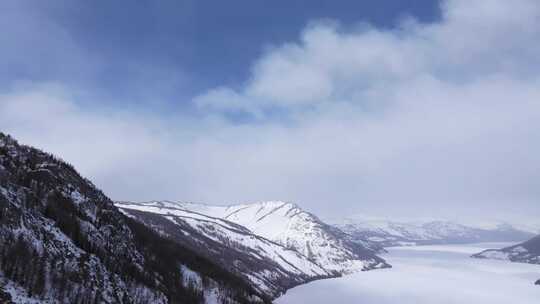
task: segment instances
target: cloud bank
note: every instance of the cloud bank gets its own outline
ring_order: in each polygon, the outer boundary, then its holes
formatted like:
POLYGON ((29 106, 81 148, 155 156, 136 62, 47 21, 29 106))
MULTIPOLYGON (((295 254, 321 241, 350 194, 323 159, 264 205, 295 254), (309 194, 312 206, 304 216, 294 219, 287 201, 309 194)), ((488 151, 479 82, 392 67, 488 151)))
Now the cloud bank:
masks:
POLYGON ((523 216, 540 212, 540 58, 540 4, 533 0, 515 2, 483 0, 478 1, 450 0, 442 3, 442 21, 431 24, 419 23, 409 17, 398 28, 381 30, 364 23, 347 29, 332 21, 314 22, 303 30, 300 41, 272 47, 253 65, 251 75, 241 87, 217 87, 192 98, 198 114, 159 115, 126 109, 94 108, 77 102, 78 91, 63 84, 33 82, 13 87, 0 96, 0 128, 29 143, 59 154, 79 168, 115 199, 137 200, 158 199, 187 200, 215 203, 276 199, 295 201, 313 211, 332 216, 360 212, 393 215, 461 217, 481 215, 485 217, 523 216))

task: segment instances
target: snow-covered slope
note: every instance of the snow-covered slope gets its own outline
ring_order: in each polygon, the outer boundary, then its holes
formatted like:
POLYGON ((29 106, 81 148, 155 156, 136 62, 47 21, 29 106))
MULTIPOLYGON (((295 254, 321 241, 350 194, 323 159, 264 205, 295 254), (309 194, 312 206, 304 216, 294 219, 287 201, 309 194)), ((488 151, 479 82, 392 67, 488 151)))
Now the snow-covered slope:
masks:
POLYGON ((225 206, 213 206, 201 204, 174 202, 151 202, 139 204, 147 207, 154 206, 176 208, 232 222, 246 228, 254 234, 275 242, 291 250, 295 250, 332 274, 337 275, 359 270, 366 270, 389 267, 384 260, 376 256, 374 250, 369 247, 369 242, 363 244, 350 241, 349 236, 340 230, 324 223, 312 214, 304 211, 295 204, 277 201, 248 204, 225 206))
POLYGON ((368 220, 346 219, 335 225, 339 228, 353 236, 354 239, 367 240, 378 243, 383 247, 409 245, 445 244, 458 243, 488 242, 507 241, 517 241, 527 239, 535 235, 532 233, 516 229, 510 225, 502 223, 490 228, 473 227, 448 221, 401 222, 388 221, 384 220, 368 220))
POLYGON ((500 249, 489 249, 472 256, 478 258, 484 258, 493 259, 506 260, 514 262, 518 262, 536 264, 540 264, 540 236, 537 236, 527 241, 513 246, 500 249))
POLYGON ((316 279, 332 277, 333 274, 311 261, 305 256, 294 250, 288 249, 263 237, 256 235, 246 228, 230 221, 183 209, 182 205, 166 202, 137 203, 117 202, 116 206, 129 216, 134 218, 159 231, 162 235, 188 246, 215 261, 219 261, 222 266, 233 272, 243 276, 252 283, 253 287, 271 298, 275 298, 288 289, 300 284, 316 279))
POLYGON ((358 270, 367 270, 386 266, 384 262, 375 256, 373 251, 363 244, 356 244, 348 240, 348 236, 338 229, 326 224, 312 214, 303 210, 293 203, 279 202, 267 202, 230 206, 222 209, 221 217, 242 225, 262 236, 299 251, 327 269, 335 272, 342 273, 358 270))

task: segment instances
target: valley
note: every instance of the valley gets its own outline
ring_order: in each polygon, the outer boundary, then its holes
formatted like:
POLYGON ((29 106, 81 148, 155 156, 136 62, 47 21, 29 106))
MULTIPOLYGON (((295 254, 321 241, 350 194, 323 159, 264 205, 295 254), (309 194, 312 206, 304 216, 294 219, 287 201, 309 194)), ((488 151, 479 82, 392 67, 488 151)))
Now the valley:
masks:
MULTIPOLYGON (((446 291, 449 303, 458 303, 465 299, 474 299, 476 291, 494 286, 501 292, 509 288, 522 291, 523 303, 527 303, 540 289, 529 290, 538 277, 540 253, 539 237, 532 232, 520 230, 506 223, 489 228, 472 227, 447 221, 434 221, 421 224, 399 223, 387 221, 377 223, 346 220, 347 224, 330 224, 292 202, 273 201, 217 206, 194 203, 163 201, 138 202, 112 201, 71 166, 60 159, 37 149, 20 144, 10 136, 0 133, 0 241, 7 245, 0 248, 0 300, 7 303, 53 303, 83 299, 105 303, 235 303, 298 303, 300 298, 317 297, 310 303, 325 303, 335 296, 324 292, 339 290, 338 298, 343 303, 353 303, 353 299, 365 299, 367 303, 392 303, 392 296, 398 296, 407 303, 427 303, 446 291), (463 289, 463 299, 449 293, 456 288, 463 289), (391 288, 392 292, 376 294, 382 288, 391 288)), ((505 296, 494 293, 478 301, 502 304, 505 296)))
POLYGON ((501 248, 511 244, 505 243, 481 243, 462 245, 432 245, 409 247, 396 247, 388 248, 389 253, 382 256, 394 267, 389 269, 365 273, 360 273, 335 279, 315 282, 294 288, 275 302, 279 304, 311 303, 315 304, 332 303, 352 304, 356 303, 375 304, 433 304, 478 303, 501 304, 509 303, 532 304, 538 303, 540 296, 540 288, 533 286, 540 273, 540 265, 513 263, 495 260, 487 260, 471 259, 470 255, 488 248, 501 248))

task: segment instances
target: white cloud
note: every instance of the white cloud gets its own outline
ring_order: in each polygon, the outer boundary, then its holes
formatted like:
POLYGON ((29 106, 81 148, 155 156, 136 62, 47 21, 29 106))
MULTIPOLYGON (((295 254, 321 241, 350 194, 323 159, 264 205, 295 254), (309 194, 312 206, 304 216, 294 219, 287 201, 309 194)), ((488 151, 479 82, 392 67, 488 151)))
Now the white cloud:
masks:
MULTIPOLYGON (((540 15, 540 5, 533 1, 523 1, 518 4, 501 1, 477 1, 473 4, 468 1, 447 1, 444 6, 443 20, 439 23, 427 25, 408 20, 398 29, 391 31, 384 31, 364 25, 355 30, 343 31, 337 26, 326 23, 314 23, 303 32, 301 42, 285 44, 270 51, 255 64, 252 77, 240 93, 235 92, 236 100, 245 102, 228 103, 227 98, 220 102, 231 107, 264 107, 270 105, 285 107, 326 102, 346 101, 359 104, 370 99, 371 94, 381 92, 388 96, 399 87, 431 78, 450 83, 468 82, 499 74, 510 75, 514 77, 536 77, 537 71, 530 63, 539 61, 537 53, 539 46, 540 30, 535 25, 540 15)), ((220 103, 219 99, 215 99, 213 105, 220 103)), ((378 100, 381 95, 374 95, 378 100)))
POLYGON ((0 127, 27 142, 47 149, 67 158, 117 199, 178 199, 225 203, 233 201, 275 199, 292 200, 321 213, 369 212, 393 214, 418 214, 422 216, 499 215, 514 216, 539 213, 540 147, 540 29, 535 25, 540 16, 540 5, 535 1, 475 1, 451 0, 444 3, 443 20, 435 24, 421 24, 408 20, 392 31, 361 25, 354 29, 344 29, 328 23, 315 23, 306 28, 299 43, 290 43, 271 49, 254 64, 252 76, 242 88, 218 87, 195 98, 194 102, 206 113, 201 117, 166 119, 134 112, 94 111, 75 103, 76 95, 65 89, 40 86, 14 90, 0 97, 0 127), (236 111, 253 114, 257 119, 252 124, 239 124, 225 118, 236 111))

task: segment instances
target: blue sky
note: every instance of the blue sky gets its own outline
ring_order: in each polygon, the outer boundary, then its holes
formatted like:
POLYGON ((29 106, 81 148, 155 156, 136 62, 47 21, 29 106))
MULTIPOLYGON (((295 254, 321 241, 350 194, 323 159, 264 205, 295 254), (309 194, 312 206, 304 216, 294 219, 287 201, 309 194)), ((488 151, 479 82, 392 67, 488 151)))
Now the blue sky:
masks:
MULTIPOLYGON (((5 22, 16 21, 18 26, 4 34, 4 45, 15 59, 7 57, 1 67, 8 67, 10 72, 2 75, 3 88, 9 87, 13 81, 27 80, 60 82, 73 86, 77 86, 90 93, 89 99, 96 96, 121 106, 131 105, 156 107, 156 101, 150 102, 149 97, 158 98, 161 107, 178 111, 189 107, 189 99, 205 90, 219 85, 238 86, 248 78, 251 64, 270 47, 298 39, 302 30, 310 22, 323 19, 337 21, 345 27, 352 27, 364 22, 379 27, 392 27, 408 15, 424 22, 431 22, 438 19, 440 14, 437 1, 338 1, 293 1, 273 2, 259 1, 136 1, 8 1, 1 4, 5 22)), ((3 24, 4 30, 14 25, 3 24)))
POLYGON ((193 201, 219 204, 268 200, 292 201, 325 217, 357 213, 376 216, 449 218, 482 217, 486 219, 524 218, 540 213, 540 88, 540 2, 533 0, 510 2, 502 0, 386 1, 274 2, 270 7, 262 1, 205 2, 39 1, 2 1, 0 12, 0 129, 27 143, 53 152, 72 163, 114 199, 137 201, 159 199, 193 201))

